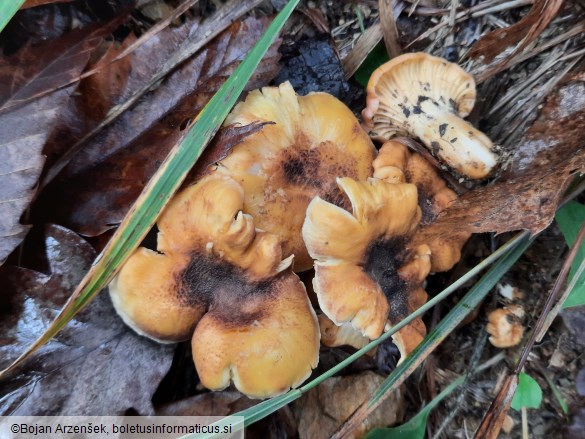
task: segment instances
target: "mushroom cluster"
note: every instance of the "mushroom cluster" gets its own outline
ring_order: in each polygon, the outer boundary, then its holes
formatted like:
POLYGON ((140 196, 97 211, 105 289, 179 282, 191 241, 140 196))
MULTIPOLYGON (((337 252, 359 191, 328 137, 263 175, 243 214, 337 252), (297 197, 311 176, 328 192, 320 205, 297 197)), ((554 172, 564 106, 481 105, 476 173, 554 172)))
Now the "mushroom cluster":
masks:
POLYGON ((211 174, 179 194, 171 201, 158 221, 158 253, 141 247, 133 254, 109 287, 111 298, 118 313, 136 332, 161 342, 181 341, 192 337, 193 358, 202 384, 213 390, 225 389, 232 380, 241 392, 253 397, 261 398, 278 395, 303 382, 317 364, 320 334, 316 316, 310 304, 304 286, 292 271, 292 257, 283 260, 280 240, 276 235, 255 229, 254 218, 242 211, 244 196, 243 189, 236 181, 225 175, 211 174))
MULTIPOLYGON (((289 83, 251 92, 229 115, 225 125, 264 122, 262 129, 244 139, 204 177, 174 197, 159 218, 157 251, 139 248, 108 287, 115 307, 126 323, 139 333, 163 343, 191 339, 195 364, 202 384, 211 389, 224 389, 231 383, 249 397, 262 398, 275 396, 303 383, 317 364, 320 338, 328 345, 350 344, 362 346, 421 306, 428 299, 422 284, 430 271, 448 270, 458 260, 465 237, 447 247, 441 242, 417 242, 418 227, 429 223, 456 198, 431 165, 395 138, 378 151, 351 111, 336 98, 321 92, 298 97, 289 83), (315 267, 313 286, 322 313, 318 320, 302 283, 295 273, 315 267)), ((490 143, 458 117, 470 109, 475 95, 472 85, 453 86, 452 95, 426 90, 427 75, 440 76, 445 68, 443 60, 428 73, 423 67, 420 81, 427 94, 412 95, 412 83, 405 86, 400 78, 415 74, 413 67, 380 82, 387 85, 368 87, 368 108, 363 112, 367 122, 380 134, 403 134, 415 125, 415 119, 425 120, 426 128, 409 132, 433 147, 429 129, 446 138, 458 129, 469 130, 467 135, 446 142, 464 147, 471 176, 486 175, 497 164, 490 143), (396 105, 384 103, 371 93, 395 95, 397 87, 406 87, 405 96, 396 105), (398 121, 389 116, 398 112, 409 120, 398 121), (478 146, 470 147, 469 137, 482 140, 478 146)), ((404 358, 419 344, 427 331, 420 317, 392 336, 404 358)), ((448 161, 449 165, 462 172, 464 168, 448 161)), ((441 142, 435 152, 448 150, 441 142)))
POLYGON ((253 216, 259 228, 276 234, 282 238, 284 256, 295 255, 294 270, 300 272, 313 268, 313 262, 306 250, 301 233, 307 206, 316 195, 338 205, 346 202, 337 188, 335 181, 336 177, 350 177, 361 181, 371 176, 372 163, 376 153, 373 143, 351 111, 340 101, 327 93, 312 93, 306 96, 297 96, 290 83, 286 82, 277 87, 267 87, 249 93, 244 101, 237 105, 226 120, 226 124, 237 124, 246 125, 253 122, 272 122, 257 133, 248 137, 233 148, 229 155, 218 164, 216 171, 231 176, 244 187, 244 210, 253 216))

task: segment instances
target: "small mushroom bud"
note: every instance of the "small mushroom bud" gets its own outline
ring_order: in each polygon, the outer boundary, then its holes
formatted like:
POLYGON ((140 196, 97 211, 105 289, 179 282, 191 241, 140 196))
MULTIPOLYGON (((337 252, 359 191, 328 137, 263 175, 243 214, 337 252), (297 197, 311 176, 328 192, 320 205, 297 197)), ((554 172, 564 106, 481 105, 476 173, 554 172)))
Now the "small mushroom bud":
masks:
POLYGON ((409 135, 419 138, 431 152, 456 171, 472 179, 480 179, 489 176, 495 169, 499 161, 499 157, 493 144, 489 138, 463 119, 473 108, 476 95, 474 79, 456 64, 450 63, 443 59, 422 53, 412 53, 399 56, 378 68, 372 75, 367 85, 367 105, 362 113, 366 127, 371 129, 370 135, 379 141, 387 140, 396 135, 409 135))
POLYGON ((519 344, 522 339, 524 331, 521 321, 524 315, 524 311, 522 307, 515 305, 492 311, 488 317, 488 323, 486 329, 491 336, 489 340, 492 345, 499 348, 508 348, 519 344))

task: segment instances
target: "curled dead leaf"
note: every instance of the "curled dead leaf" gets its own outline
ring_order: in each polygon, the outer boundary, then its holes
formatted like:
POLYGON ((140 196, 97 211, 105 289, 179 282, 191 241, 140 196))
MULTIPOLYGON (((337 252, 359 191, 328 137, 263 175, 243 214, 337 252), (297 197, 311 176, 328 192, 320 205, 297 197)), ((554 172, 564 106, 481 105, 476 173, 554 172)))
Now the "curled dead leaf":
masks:
MULTIPOLYGON (((32 217, 38 222, 56 222, 88 236, 96 236, 117 225, 170 150, 183 135, 186 122, 195 116, 234 70, 268 25, 269 20, 252 18, 233 24, 196 55, 184 63, 157 88, 86 144, 84 148, 69 164, 58 177, 45 188, 33 210, 32 217)), ((133 53, 132 72, 138 71, 142 78, 129 77, 128 84, 151 76, 143 74, 160 58, 161 47, 154 43, 143 45, 133 53)), ((276 42, 271 48, 248 84, 247 90, 269 81, 277 73, 279 56, 276 42)), ((156 38, 165 46, 173 47, 177 39, 166 34, 179 32, 165 29, 156 38)), ((181 33, 196 33, 199 25, 189 22, 184 24, 181 33)), ((127 96, 125 90, 120 96, 127 96)))
MULTIPOLYGON (((371 371, 367 371, 359 374, 343 377, 334 377, 327 380, 303 396, 293 407, 293 411, 298 421, 300 439, 325 439, 330 437, 351 415, 354 411, 370 398, 385 379, 371 371)), ((373 428, 392 425, 401 421, 404 411, 404 403, 401 389, 392 393, 381 406, 376 409, 348 438, 360 438, 373 428)))

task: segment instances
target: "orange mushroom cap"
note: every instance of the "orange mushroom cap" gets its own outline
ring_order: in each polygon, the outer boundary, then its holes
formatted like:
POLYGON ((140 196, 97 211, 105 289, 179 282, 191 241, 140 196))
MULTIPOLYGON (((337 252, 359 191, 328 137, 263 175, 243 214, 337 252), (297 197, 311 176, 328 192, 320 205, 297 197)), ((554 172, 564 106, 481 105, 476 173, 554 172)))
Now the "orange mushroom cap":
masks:
MULTIPOLYGON (((303 237, 310 255, 315 259, 315 276, 313 283, 321 309, 337 325, 349 323, 370 339, 379 337, 388 323, 395 324, 423 304, 427 297, 422 285, 430 269, 430 250, 425 244, 409 250, 404 247, 420 221, 421 211, 417 204, 417 188, 411 184, 391 184, 378 179, 370 179, 366 182, 358 182, 349 178, 336 179, 340 188, 347 196, 352 205, 352 213, 316 197, 309 205, 303 229, 303 237)), ((404 358, 422 340, 426 331, 421 319, 417 319, 393 336, 404 358)))
POLYGON ((320 334, 316 316, 310 304, 303 285, 292 271, 292 257, 283 260, 279 237, 256 229, 252 217, 242 212, 244 196, 242 187, 227 175, 211 174, 174 197, 159 219, 158 253, 144 248, 137 250, 110 285, 110 293, 116 310, 129 325, 141 334, 160 341, 180 341, 192 336, 193 358, 203 386, 216 390, 227 388, 231 379, 240 391, 251 397, 263 398, 281 394, 305 380, 317 364, 320 334))
MULTIPOLYGON (((384 143, 373 163, 375 177, 391 183, 411 183, 416 185, 418 193, 418 203, 422 210, 421 227, 433 223, 439 214, 457 199, 457 194, 452 190, 448 188, 444 180, 438 174, 436 168, 432 165, 421 155, 411 152, 405 144, 398 140, 391 140, 384 143)), ((461 249, 471 234, 454 231, 452 235, 448 241, 439 236, 434 237, 421 243, 427 244, 431 250, 431 271, 436 272, 448 271, 461 259, 461 249)), ((416 232, 413 238, 414 243, 419 243, 416 232)))
POLYGON ((474 79, 457 65, 440 58, 423 53, 409 53, 394 58, 374 71, 368 83, 366 107, 362 113, 365 125, 371 129, 370 135, 381 141, 387 140, 396 135, 410 135, 419 138, 429 150, 456 171, 472 179, 479 179, 487 177, 496 169, 499 159, 496 149, 489 138, 463 119, 473 108, 476 95, 474 79))
POLYGON ((344 201, 335 183, 335 177, 350 177, 363 180, 372 175, 371 164, 375 154, 375 149, 370 139, 350 110, 336 98, 326 93, 313 93, 303 97, 297 96, 289 82, 285 82, 278 87, 267 87, 249 93, 244 102, 238 104, 226 120, 226 124, 248 124, 254 122, 273 122, 234 147, 228 156, 218 164, 217 171, 231 176, 244 187, 244 210, 253 216, 258 227, 282 238, 284 256, 295 255, 295 271, 303 271, 312 268, 312 261, 307 252, 300 233, 308 204, 316 195, 337 205, 344 201))
POLYGON ((521 320, 524 315, 524 311, 522 307, 517 305, 511 305, 507 307, 496 309, 489 314, 486 329, 490 335, 489 340, 492 345, 499 348, 507 348, 515 346, 521 342, 524 332, 521 320))

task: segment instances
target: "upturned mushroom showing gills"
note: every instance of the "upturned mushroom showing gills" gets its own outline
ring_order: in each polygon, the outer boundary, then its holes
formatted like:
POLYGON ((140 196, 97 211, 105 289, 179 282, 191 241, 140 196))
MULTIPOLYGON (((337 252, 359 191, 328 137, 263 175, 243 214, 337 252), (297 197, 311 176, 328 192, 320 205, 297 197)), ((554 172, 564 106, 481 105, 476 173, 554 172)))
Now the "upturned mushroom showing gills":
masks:
POLYGON ((476 94, 475 83, 472 77, 456 64, 450 63, 443 59, 422 53, 411 53, 396 57, 373 72, 368 83, 366 106, 362 113, 365 125, 371 130, 370 136, 382 141, 387 140, 396 135, 409 135, 419 138, 430 151, 454 170, 472 179, 479 179, 487 177, 496 169, 499 159, 496 148, 488 137, 463 119, 470 113, 475 102, 476 94))
POLYGON ((292 271, 292 257, 282 260, 281 241, 276 235, 256 229, 252 217, 242 212, 244 198, 243 189, 236 181, 225 175, 210 174, 172 199, 159 219, 158 252, 142 248, 137 250, 110 285, 110 294, 116 310, 126 323, 142 335, 164 342, 185 340, 192 336, 193 359, 202 384, 210 389, 219 390, 227 387, 231 380, 241 392, 251 397, 262 398, 278 395, 303 382, 317 365, 320 333, 316 316, 309 302, 304 286, 292 271))
MULTIPOLYGON (((426 302, 427 295, 421 285, 430 271, 430 249, 425 244, 409 250, 406 245, 420 221, 421 211, 417 204, 417 190, 413 184, 393 184, 373 178, 365 182, 358 182, 349 178, 337 179, 339 187, 347 195, 352 207, 352 213, 317 197, 309 205, 303 229, 303 237, 310 255, 315 259, 315 276, 313 283, 322 311, 337 325, 350 324, 368 338, 373 339, 380 337, 388 322, 394 325, 426 302)), ((416 319, 393 336, 403 358, 415 348, 425 336, 426 330, 422 320, 416 319)))
MULTIPOLYGON (((418 203, 422 210, 421 226, 425 226, 434 222, 440 212, 447 208, 451 203, 457 199, 457 194, 452 190, 448 188, 445 182, 439 175, 435 167, 419 154, 413 152, 403 143, 404 139, 397 138, 383 143, 373 164, 375 178, 379 178, 390 183, 412 183, 417 187, 418 203)), ((424 242, 431 248, 431 271, 436 272, 448 271, 460 260, 462 247, 472 234, 453 230, 449 237, 436 236, 431 239, 425 238, 424 242)), ((416 233, 413 238, 414 243, 418 243, 418 237, 416 233)))
POLYGON ((351 177, 362 181, 372 175, 371 164, 375 156, 375 149, 371 140, 351 111, 335 97, 325 93, 312 93, 306 96, 297 96, 289 82, 285 82, 278 87, 267 87, 249 93, 244 101, 237 105, 226 120, 226 124, 248 124, 254 122, 272 122, 234 147, 228 156, 219 163, 216 171, 231 176, 244 187, 244 211, 253 216, 257 227, 277 235, 283 239, 283 256, 295 255, 294 270, 298 272, 312 268, 312 261, 307 252, 301 236, 301 230, 307 206, 316 195, 337 205, 345 201, 335 183, 335 177, 351 177))

